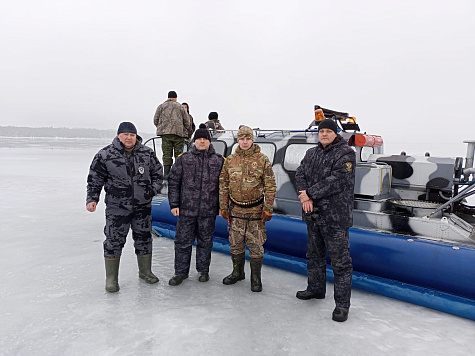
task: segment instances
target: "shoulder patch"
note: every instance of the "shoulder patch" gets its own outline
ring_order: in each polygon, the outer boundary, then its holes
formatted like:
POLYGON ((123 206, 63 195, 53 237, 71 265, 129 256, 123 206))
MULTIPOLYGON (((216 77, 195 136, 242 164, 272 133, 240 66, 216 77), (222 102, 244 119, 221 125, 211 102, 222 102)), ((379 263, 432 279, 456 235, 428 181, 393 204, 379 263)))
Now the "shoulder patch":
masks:
POLYGON ((346 162, 345 165, 347 171, 350 172, 353 170, 353 166, 352 162, 346 162))

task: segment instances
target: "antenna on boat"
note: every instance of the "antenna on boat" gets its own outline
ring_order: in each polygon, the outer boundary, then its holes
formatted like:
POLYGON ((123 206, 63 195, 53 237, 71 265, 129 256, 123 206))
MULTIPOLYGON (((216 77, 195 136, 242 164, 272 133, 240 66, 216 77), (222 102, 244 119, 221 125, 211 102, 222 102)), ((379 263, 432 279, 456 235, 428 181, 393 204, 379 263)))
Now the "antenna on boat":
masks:
POLYGON ((468 181, 470 174, 471 174, 475 173, 473 169, 475 150, 475 140, 467 140, 462 142, 467 143, 467 149, 465 167, 463 171, 465 179, 468 181))

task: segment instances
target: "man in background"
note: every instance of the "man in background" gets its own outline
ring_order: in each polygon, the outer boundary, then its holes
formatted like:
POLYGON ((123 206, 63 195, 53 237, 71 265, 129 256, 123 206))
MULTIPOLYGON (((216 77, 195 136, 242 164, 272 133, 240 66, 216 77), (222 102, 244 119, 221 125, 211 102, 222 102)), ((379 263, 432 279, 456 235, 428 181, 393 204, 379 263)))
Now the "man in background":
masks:
POLYGON ((156 132, 157 136, 161 136, 162 140, 163 163, 164 167, 164 175, 167 176, 173 163, 173 154, 177 158, 183 151, 185 140, 189 137, 189 133, 191 129, 191 120, 184 106, 177 102, 177 93, 171 90, 168 94, 168 99, 163 103, 159 105, 154 116, 154 125, 157 127, 156 132))
POLYGON ((224 128, 221 124, 218 118, 218 113, 216 112, 210 112, 208 116, 208 122, 207 120, 205 124, 209 129, 216 130, 225 130, 224 128))
POLYGON ((190 111, 189 104, 185 102, 182 103, 182 104, 185 108, 189 116, 190 122, 190 129, 188 132, 188 138, 190 141, 192 137, 194 132, 196 129, 192 115, 191 116, 190 111))

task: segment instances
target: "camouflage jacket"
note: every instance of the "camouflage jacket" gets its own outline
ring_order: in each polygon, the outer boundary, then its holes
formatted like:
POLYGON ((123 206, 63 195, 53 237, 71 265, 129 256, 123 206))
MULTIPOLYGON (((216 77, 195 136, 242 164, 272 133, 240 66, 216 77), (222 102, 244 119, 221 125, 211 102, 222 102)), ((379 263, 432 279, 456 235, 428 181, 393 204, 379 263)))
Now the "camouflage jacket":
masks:
POLYGON ((309 197, 313 200, 314 206, 318 208, 320 217, 319 223, 348 227, 352 225, 353 219, 354 192, 355 176, 355 152, 339 134, 336 139, 329 145, 325 148, 319 143, 315 147, 308 149, 295 174, 297 191, 306 190, 309 197))
POLYGON ((157 128, 156 133, 157 135, 170 134, 176 135, 187 139, 191 130, 191 120, 184 106, 179 103, 169 99, 158 106, 154 118, 154 123, 157 128))
POLYGON ((171 210, 178 207, 180 210, 180 215, 191 216, 214 216, 218 214, 219 202, 219 176, 223 165, 224 159, 220 154, 217 154, 211 144, 207 151, 199 151, 194 145, 192 150, 179 156, 171 169, 168 179, 168 197, 171 210))
POLYGON ((257 144, 253 144, 248 150, 244 151, 238 147, 235 153, 228 156, 225 162, 219 179, 220 183, 220 209, 228 210, 230 203, 230 195, 235 200, 241 203, 255 201, 264 196, 264 203, 252 208, 246 208, 234 206, 232 211, 241 214, 252 214, 260 212, 263 210, 272 213, 276 190, 275 178, 271 163, 266 155, 260 152, 260 148, 257 144))
POLYGON ((116 136, 112 143, 99 151, 95 156, 92 162, 87 180, 87 199, 86 204, 93 201, 98 202, 103 186, 106 193, 105 201, 106 205, 111 205, 123 208, 130 209, 137 205, 145 205, 150 204, 153 197, 160 192, 162 185, 162 166, 151 149, 141 144, 142 139, 137 135, 137 143, 133 149, 131 156, 128 159, 122 144, 116 136))
POLYGON ((225 130, 223 126, 222 125, 219 120, 209 120, 205 122, 205 124, 209 130, 210 126, 210 123, 214 124, 214 130, 225 130))

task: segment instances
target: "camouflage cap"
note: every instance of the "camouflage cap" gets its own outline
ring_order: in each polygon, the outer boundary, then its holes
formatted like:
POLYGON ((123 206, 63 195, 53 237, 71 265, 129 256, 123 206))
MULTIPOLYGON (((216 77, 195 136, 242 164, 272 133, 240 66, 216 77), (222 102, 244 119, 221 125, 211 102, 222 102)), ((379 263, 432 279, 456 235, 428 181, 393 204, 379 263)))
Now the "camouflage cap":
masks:
POLYGON ((253 131, 250 127, 242 125, 239 129, 238 134, 238 140, 243 138, 247 138, 252 140, 253 142, 254 138, 253 135, 253 131))

